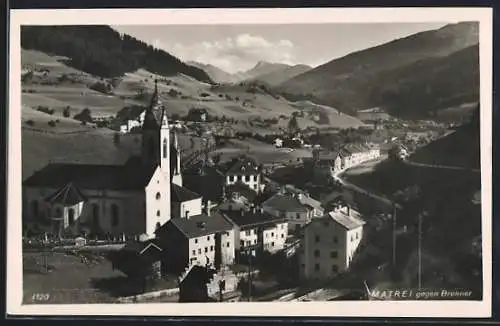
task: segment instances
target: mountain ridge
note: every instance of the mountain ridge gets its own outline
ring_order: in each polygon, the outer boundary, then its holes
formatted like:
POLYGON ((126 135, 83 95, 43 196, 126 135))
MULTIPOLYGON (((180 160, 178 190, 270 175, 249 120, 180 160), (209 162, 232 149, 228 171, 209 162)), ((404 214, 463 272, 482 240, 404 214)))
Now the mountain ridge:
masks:
MULTIPOLYGON (((421 32, 367 49, 351 53, 343 57, 335 59, 292 78, 277 86, 276 90, 289 98, 310 98, 316 102, 336 107, 344 112, 352 114, 358 110, 376 106, 371 97, 380 86, 379 76, 405 66, 410 66, 421 60, 428 58, 446 58, 454 53, 479 43, 478 32, 478 23, 472 22, 464 22, 455 24, 448 24, 438 29, 421 32)), ((431 84, 432 80, 425 80, 431 84)), ((458 70, 463 67, 457 66, 458 70)), ((393 85, 397 84, 392 80, 393 85)), ((421 79, 423 84, 425 79, 421 79)))

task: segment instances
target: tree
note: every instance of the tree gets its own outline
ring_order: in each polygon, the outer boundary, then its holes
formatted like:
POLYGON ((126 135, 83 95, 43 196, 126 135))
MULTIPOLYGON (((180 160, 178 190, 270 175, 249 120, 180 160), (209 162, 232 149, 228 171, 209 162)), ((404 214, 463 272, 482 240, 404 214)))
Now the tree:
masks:
POLYGON ((71 107, 69 106, 68 106, 64 108, 63 111, 63 116, 68 118, 69 116, 70 118, 70 111, 71 107))
POLYGON ((294 116, 293 114, 288 123, 288 128, 289 132, 293 133, 299 131, 301 131, 300 130, 295 114, 294 116))
POLYGON ((92 122, 93 120, 91 114, 91 112, 89 108, 85 108, 79 113, 74 116, 74 119, 77 120, 84 122, 92 122))
POLYGON ((115 145, 115 146, 119 146, 121 141, 121 138, 119 133, 115 133, 113 137, 113 141, 115 145))

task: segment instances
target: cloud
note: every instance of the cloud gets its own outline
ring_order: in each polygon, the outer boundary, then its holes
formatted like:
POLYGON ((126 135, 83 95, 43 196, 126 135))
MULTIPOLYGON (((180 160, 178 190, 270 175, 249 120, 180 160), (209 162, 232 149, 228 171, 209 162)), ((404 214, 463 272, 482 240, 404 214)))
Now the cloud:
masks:
POLYGON ((260 36, 248 34, 241 34, 233 38, 228 38, 210 41, 206 41, 190 44, 179 43, 171 44, 164 44, 159 39, 152 42, 155 47, 163 49, 185 61, 196 61, 207 64, 211 64, 231 73, 251 68, 259 61, 276 62, 290 64, 295 64, 294 45, 290 40, 281 39, 283 40, 272 41, 260 36))

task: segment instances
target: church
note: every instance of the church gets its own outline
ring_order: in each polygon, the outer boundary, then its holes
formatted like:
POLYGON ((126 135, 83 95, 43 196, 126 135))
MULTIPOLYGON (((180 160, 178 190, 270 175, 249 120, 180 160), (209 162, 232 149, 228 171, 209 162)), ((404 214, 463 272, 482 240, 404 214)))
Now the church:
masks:
POLYGON ((122 165, 72 164, 50 163, 23 182, 23 220, 26 225, 41 225, 43 230, 60 237, 72 237, 84 234, 98 236, 106 235, 134 237, 146 235, 149 239, 155 236, 155 231, 170 220, 172 212, 186 205, 178 198, 180 194, 184 194, 190 205, 200 205, 190 209, 192 214, 201 211, 201 200, 197 200, 200 196, 182 186, 181 156, 176 134, 170 130, 166 112, 158 97, 158 88, 156 82, 151 102, 145 111, 142 133, 141 156, 132 158, 122 165))

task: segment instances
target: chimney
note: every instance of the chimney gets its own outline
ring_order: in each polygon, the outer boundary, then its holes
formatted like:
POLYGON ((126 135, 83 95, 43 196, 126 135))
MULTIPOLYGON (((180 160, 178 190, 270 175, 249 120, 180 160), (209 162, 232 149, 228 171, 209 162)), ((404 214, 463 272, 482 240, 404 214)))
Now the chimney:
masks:
POLYGON ((347 215, 350 216, 351 214, 350 215, 351 211, 350 206, 348 205, 346 206, 347 210, 347 215))
POLYGON ((185 212, 185 218, 188 219, 189 219, 189 212, 187 209, 185 212))
POLYGON ((210 215, 211 205, 211 201, 209 200, 207 200, 206 207, 206 213, 209 217, 210 215))

